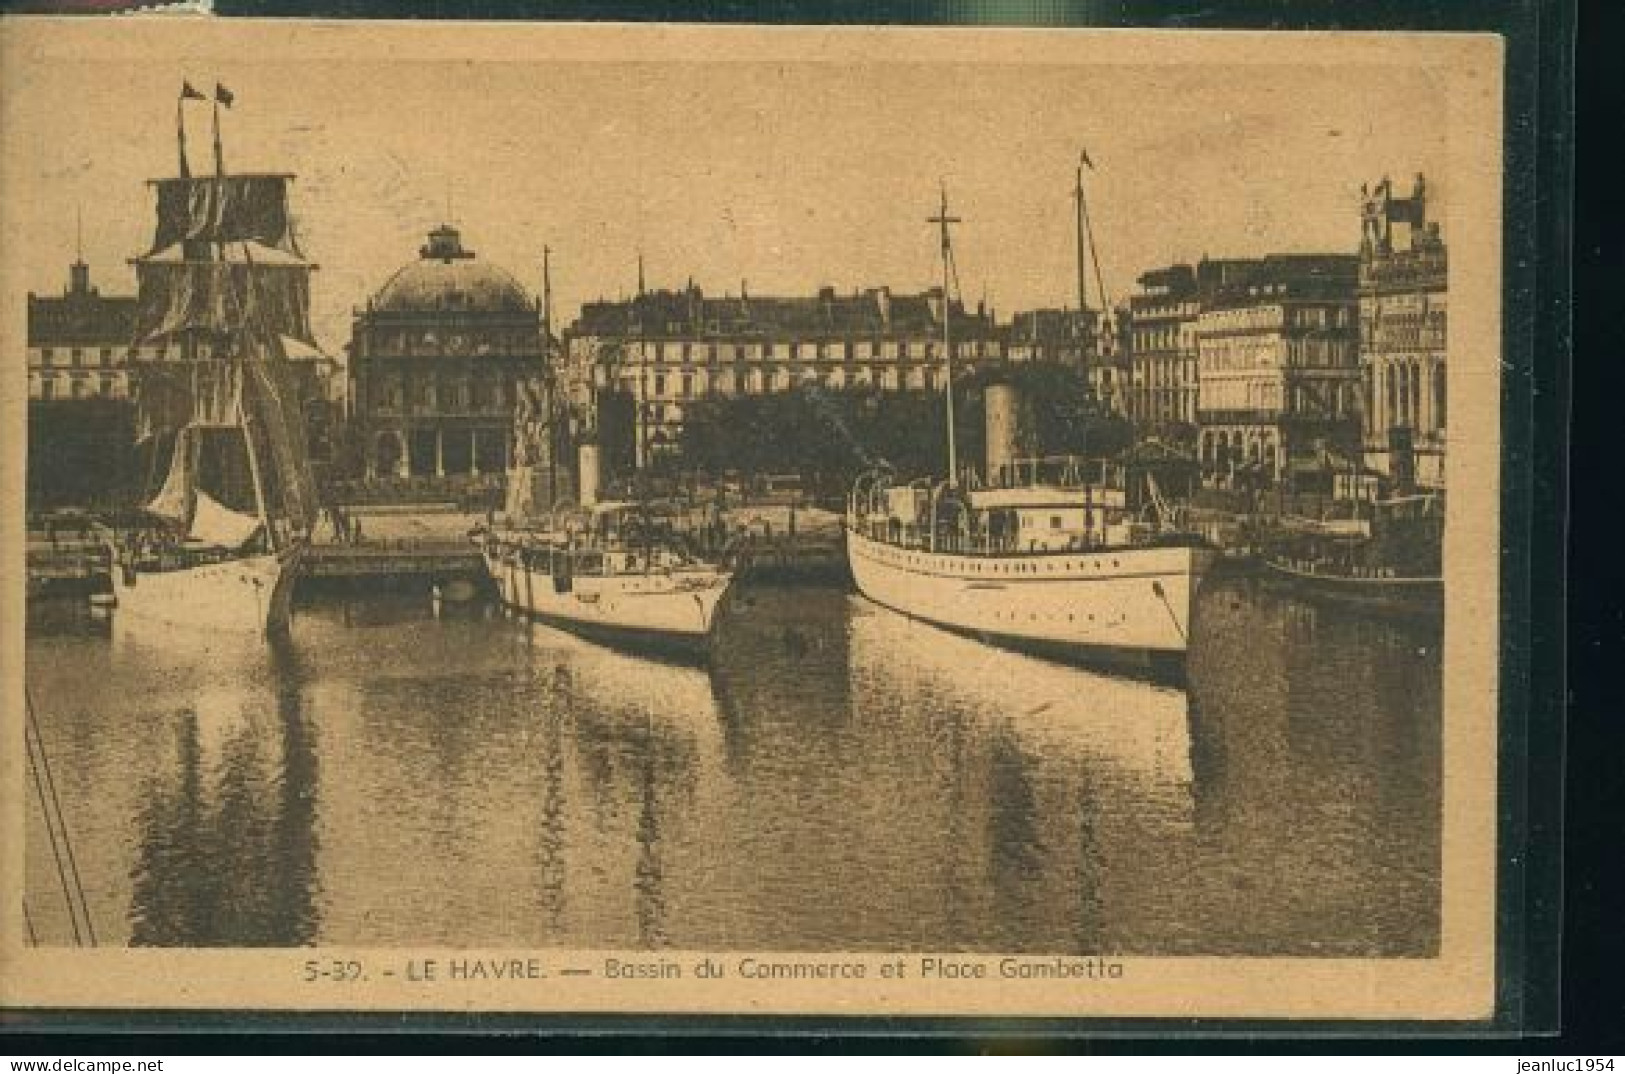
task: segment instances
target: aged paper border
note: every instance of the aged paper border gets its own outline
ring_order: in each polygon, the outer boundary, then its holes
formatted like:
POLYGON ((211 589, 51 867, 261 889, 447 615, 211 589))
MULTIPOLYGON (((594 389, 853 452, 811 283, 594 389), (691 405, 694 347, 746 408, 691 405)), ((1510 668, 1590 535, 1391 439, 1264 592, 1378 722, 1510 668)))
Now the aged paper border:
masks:
MULTIPOLYGON (((240 58, 247 39, 260 60, 619 60, 893 62, 899 57, 947 64, 1246 65, 1291 62, 1341 68, 1422 66, 1438 71, 1448 94, 1451 421, 1443 737, 1442 927, 1440 956, 1431 959, 1123 958, 1124 978, 1107 981, 1000 980, 988 955, 992 980, 967 982, 883 979, 879 967, 898 956, 851 954, 870 968, 865 980, 752 982, 743 980, 613 981, 597 976, 522 982, 408 982, 401 976, 354 985, 300 982, 303 962, 313 956, 400 968, 410 960, 537 955, 547 967, 596 964, 631 951, 227 950, 36 949, 25 946, 21 913, 24 799, 23 703, 23 515, 26 393, 22 371, 26 282, 15 259, 0 254, 0 336, 18 366, 0 382, 0 549, 5 632, 0 650, 4 748, 0 750, 0 887, 0 1007, 596 1013, 738 1013, 852 1016, 1113 1017, 1483 1020, 1494 1014, 1495 970, 1501 391, 1503 39, 1486 34, 1194 32, 1045 30, 377 23, 187 20, 10 19, 0 25, 0 80, 9 89, 52 62, 185 54, 189 64, 240 58)), ((5 198, 28 151, 6 139, 0 163, 0 239, 13 249, 22 207, 5 198)), ((660 952, 686 966, 707 956, 731 966, 752 952, 660 952)), ((17 93, 0 93, 0 139, 16 129, 17 93)))

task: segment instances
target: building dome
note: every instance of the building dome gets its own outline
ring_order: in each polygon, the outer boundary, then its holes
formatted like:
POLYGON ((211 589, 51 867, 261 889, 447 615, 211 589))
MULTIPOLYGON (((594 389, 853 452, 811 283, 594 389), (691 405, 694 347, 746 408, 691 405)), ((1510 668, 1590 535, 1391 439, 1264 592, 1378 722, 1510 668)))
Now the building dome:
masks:
POLYGON ((532 300, 514 276, 498 266, 477 261, 474 252, 462 248, 459 232, 447 224, 429 232, 429 242, 420 249, 420 259, 402 266, 378 292, 373 301, 374 309, 385 312, 526 312, 535 309, 532 300))

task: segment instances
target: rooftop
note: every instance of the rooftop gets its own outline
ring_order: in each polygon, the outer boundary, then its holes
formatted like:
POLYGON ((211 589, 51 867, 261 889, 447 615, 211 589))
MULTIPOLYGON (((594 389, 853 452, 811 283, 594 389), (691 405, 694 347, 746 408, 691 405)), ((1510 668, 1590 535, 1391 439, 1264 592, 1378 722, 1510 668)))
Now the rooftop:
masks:
MULTIPOLYGON (((575 336, 694 336, 754 337, 793 335, 812 337, 923 335, 941 332, 941 289, 913 295, 897 295, 882 287, 841 295, 828 286, 813 296, 707 296, 692 284, 683 290, 648 290, 628 300, 588 302, 568 331, 575 336)), ((958 301, 952 302, 953 324, 959 330, 990 335, 994 319, 982 309, 970 313, 958 301)))
POLYGON ((400 268, 375 295, 369 307, 376 311, 410 313, 445 312, 493 312, 514 313, 535 311, 535 304, 518 280, 499 266, 478 260, 475 253, 462 247, 459 231, 447 224, 430 231, 427 244, 420 248, 419 259, 400 268))
POLYGON ((128 345, 134 340, 137 302, 134 296, 105 296, 90 284, 88 265, 77 260, 70 268, 70 282, 61 295, 28 295, 27 320, 28 344, 34 346, 103 344, 128 345))

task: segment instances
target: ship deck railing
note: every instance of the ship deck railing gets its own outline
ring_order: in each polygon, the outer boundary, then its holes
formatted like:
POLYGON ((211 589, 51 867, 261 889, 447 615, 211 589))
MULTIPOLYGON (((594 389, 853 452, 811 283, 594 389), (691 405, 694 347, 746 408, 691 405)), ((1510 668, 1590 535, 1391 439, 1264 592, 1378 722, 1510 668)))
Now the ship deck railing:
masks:
POLYGON ((1206 538, 1199 533, 1182 531, 1154 533, 1127 541, 1108 541, 1103 538, 1074 537, 1063 546, 1045 545, 1030 540, 1025 546, 1017 539, 966 538, 962 536, 941 537, 933 544, 927 535, 920 535, 917 530, 893 538, 885 525, 877 526, 860 522, 852 527, 868 538, 891 547, 904 550, 968 556, 1030 556, 1090 553, 1127 548, 1179 547, 1208 543, 1206 538))

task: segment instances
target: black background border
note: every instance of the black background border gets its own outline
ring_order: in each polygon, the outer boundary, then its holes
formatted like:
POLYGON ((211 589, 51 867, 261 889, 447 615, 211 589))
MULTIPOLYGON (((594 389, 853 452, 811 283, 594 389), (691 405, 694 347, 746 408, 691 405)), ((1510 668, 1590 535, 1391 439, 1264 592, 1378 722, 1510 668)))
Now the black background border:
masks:
MULTIPOLYGON (((1605 309, 1622 259, 1618 221, 1604 223, 1605 202, 1620 200, 1599 169, 1581 173, 1579 219, 1573 197, 1575 126, 1597 135, 1590 164, 1625 133, 1619 53, 1620 3, 1553 0, 1018 0, 854 3, 639 0, 524 2, 429 0, 215 0, 218 16, 734 23, 1483 31, 1507 39, 1503 416, 1502 757, 1497 1017, 1492 1023, 1458 1024, 1199 1021, 1195 1020, 1019 1021, 483 1016, 307 1016, 291 1014, 54 1012, 46 1022, 21 1010, 0 1014, 0 1050, 93 1053, 536 1051, 663 1053, 724 1051, 1313 1053, 1366 1051, 1527 1054, 1597 1054, 1619 1049, 1625 1012, 1618 986, 1621 927, 1612 920, 1625 839, 1617 766, 1621 690, 1611 679, 1625 628, 1625 613, 1610 587, 1625 541, 1612 523, 1616 474, 1602 429, 1617 421, 1619 333, 1582 353, 1599 354, 1573 416, 1574 478, 1583 495, 1569 521, 1571 272, 1576 252, 1582 269, 1579 297, 1605 309), (1573 773, 1564 781, 1565 710, 1571 710, 1573 773), (1566 562, 1572 548, 1580 584, 1569 607, 1566 562)), ((0 12, 64 11, 73 3, 5 3, 0 12)))

